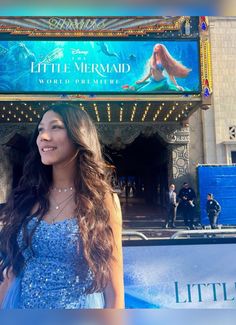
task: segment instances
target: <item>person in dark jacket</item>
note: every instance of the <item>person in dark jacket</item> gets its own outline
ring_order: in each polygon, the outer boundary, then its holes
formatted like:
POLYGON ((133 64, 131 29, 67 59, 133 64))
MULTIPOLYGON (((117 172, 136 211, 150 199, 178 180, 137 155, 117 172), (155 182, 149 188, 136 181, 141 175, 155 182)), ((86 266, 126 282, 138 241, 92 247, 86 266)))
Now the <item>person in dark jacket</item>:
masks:
POLYGON ((221 207, 219 203, 213 198, 213 194, 212 193, 208 193, 207 197, 206 210, 209 218, 210 224, 212 229, 215 229, 216 227, 217 220, 220 212, 221 211, 221 207))
POLYGON ((191 188, 187 182, 184 182, 182 187, 178 194, 179 200, 180 198, 179 208, 182 214, 184 221, 185 226, 190 227, 190 229, 193 229, 194 215, 195 211, 194 210, 195 205, 194 200, 196 197, 195 191, 191 188))

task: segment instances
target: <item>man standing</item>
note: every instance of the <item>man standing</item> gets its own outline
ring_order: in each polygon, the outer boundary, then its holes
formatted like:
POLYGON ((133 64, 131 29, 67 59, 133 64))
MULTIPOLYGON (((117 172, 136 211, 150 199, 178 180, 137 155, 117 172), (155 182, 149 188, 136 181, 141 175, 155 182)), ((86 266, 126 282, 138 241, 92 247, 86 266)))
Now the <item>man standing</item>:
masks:
POLYGON ((221 210, 221 207, 219 203, 213 198, 213 194, 212 193, 208 193, 207 198, 206 208, 210 223, 212 229, 214 229, 216 228, 216 224, 217 222, 218 216, 221 210))
POLYGON ((166 228, 170 227, 175 228, 176 215, 177 205, 176 197, 177 197, 175 190, 175 186, 176 185, 172 184, 169 186, 169 190, 170 191, 166 192, 166 200, 167 214, 165 228, 166 228))
POLYGON ((185 227, 186 226, 191 228, 189 229, 193 229, 194 213, 194 206, 195 208, 194 200, 196 197, 195 191, 191 188, 187 182, 185 182, 184 181, 183 186, 179 192, 178 197, 180 198, 180 202, 179 206, 181 210, 184 220, 185 227))

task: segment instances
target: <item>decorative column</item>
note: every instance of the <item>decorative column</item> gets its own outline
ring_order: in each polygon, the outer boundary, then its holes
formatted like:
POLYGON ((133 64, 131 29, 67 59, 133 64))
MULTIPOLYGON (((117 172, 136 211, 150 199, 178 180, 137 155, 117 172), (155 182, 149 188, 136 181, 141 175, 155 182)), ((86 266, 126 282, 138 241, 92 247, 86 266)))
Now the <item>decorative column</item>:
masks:
POLYGON ((173 171, 173 179, 177 179, 181 177, 186 177, 189 172, 189 148, 188 144, 183 144, 185 145, 177 145, 172 147, 172 151, 173 171))
POLYGON ((190 174, 189 163, 189 152, 190 134, 189 127, 181 127, 180 125, 170 124, 165 124, 160 127, 159 131, 159 135, 167 142, 168 146, 168 182, 169 184, 173 182, 178 187, 185 181, 189 179, 190 174))

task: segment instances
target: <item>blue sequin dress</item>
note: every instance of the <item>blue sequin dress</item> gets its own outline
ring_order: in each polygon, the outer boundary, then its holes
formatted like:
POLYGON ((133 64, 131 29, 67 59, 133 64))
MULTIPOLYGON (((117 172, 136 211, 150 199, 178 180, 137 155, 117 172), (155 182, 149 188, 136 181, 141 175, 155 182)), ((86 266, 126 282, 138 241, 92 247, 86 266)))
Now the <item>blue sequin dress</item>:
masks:
MULTIPOLYGON (((72 218, 50 224, 42 220, 37 227, 32 239, 32 246, 33 252, 29 247, 24 250, 23 254, 25 261, 21 275, 14 280, 5 297, 2 306, 3 309, 10 309, 14 308, 25 309, 71 309, 94 308, 104 308, 104 297, 102 292, 90 294, 86 294, 86 289, 91 285, 93 277, 91 272, 83 255, 82 241, 80 240, 76 218, 72 218)), ((28 223, 28 230, 30 231, 38 221, 35 217, 28 223)), ((21 231, 18 237, 18 245, 22 248, 23 242, 23 236, 21 231)))

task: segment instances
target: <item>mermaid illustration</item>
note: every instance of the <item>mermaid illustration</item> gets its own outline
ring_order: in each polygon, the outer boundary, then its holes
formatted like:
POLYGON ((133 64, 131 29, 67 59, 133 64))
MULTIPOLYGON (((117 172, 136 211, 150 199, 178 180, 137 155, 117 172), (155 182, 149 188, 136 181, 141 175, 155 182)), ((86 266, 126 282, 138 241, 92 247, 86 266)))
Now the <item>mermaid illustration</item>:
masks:
POLYGON ((177 82, 175 78, 184 78, 188 75, 191 70, 175 59, 171 55, 167 49, 163 44, 156 44, 153 49, 153 52, 148 62, 148 73, 141 79, 135 82, 136 83, 125 90, 132 91, 143 92, 178 91, 176 92, 187 90, 180 86, 177 82))
POLYGON ((49 53, 41 60, 37 60, 35 54, 30 50, 26 46, 23 42, 19 42, 9 48, 10 49, 0 46, 0 92, 10 92, 14 90, 14 89, 21 90, 23 89, 26 90, 30 82, 31 82, 29 77, 30 73, 31 63, 34 62, 37 64, 48 64, 57 60, 63 57, 63 48, 55 48, 49 53))
POLYGON ((35 62, 36 60, 34 53, 29 50, 23 42, 17 43, 9 48, 9 49, 1 46, 0 51, 0 92, 10 92, 13 88, 21 89, 27 85, 27 81, 26 77, 30 70, 31 62, 35 62))

